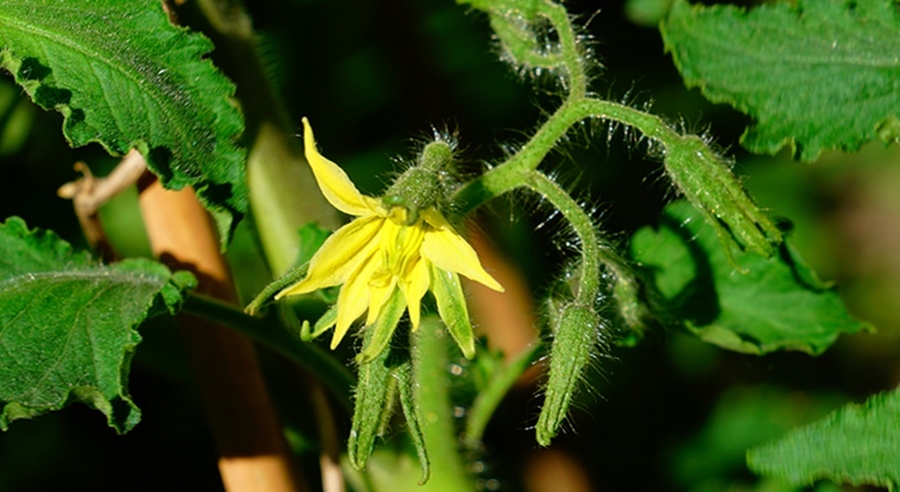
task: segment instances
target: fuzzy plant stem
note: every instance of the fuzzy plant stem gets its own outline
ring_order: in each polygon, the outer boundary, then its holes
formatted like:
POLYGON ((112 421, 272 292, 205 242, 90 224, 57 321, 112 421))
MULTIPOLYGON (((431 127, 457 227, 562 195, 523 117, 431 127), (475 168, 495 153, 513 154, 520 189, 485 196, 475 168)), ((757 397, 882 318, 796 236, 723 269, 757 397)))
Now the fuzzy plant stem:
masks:
POLYGON ((585 98, 577 101, 570 100, 563 104, 541 127, 538 131, 522 149, 508 160, 457 190, 453 200, 459 215, 466 215, 485 202, 493 198, 526 185, 532 170, 536 169, 547 155, 576 123, 589 118, 606 120, 634 127, 649 138, 662 144, 666 147, 677 145, 683 140, 682 136, 672 129, 659 117, 619 103, 591 98, 585 98))
POLYGON ((541 195, 556 207, 573 228, 580 242, 582 258, 580 268, 580 277, 575 302, 583 305, 592 306, 597 300, 601 285, 601 276, 602 256, 600 250, 601 241, 593 221, 577 202, 563 189, 555 182, 542 173, 536 170, 530 172, 526 186, 541 195))
POLYGON ((460 492, 474 490, 474 485, 461 460, 458 436, 454 420, 449 392, 451 384, 449 368, 448 349, 452 342, 450 334, 441 322, 433 317, 423 318, 421 325, 412 338, 414 358, 413 362, 415 397, 422 420, 421 425, 431 464, 432 476, 422 489, 424 491, 460 492))
POLYGON ((351 389, 356 383, 356 378, 349 370, 328 352, 316 345, 304 342, 298 337, 279 326, 276 321, 269 319, 261 319, 247 314, 235 307, 209 297, 191 293, 183 307, 184 311, 224 325, 248 337, 254 341, 289 358, 318 379, 331 391, 347 412, 351 411, 350 405, 352 393, 351 389))

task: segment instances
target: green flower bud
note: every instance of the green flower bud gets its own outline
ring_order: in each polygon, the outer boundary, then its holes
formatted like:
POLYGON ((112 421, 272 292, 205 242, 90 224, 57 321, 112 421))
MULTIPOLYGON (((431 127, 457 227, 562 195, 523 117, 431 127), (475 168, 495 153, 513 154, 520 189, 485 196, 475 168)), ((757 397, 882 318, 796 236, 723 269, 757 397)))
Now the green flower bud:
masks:
POLYGON ((557 435, 558 429, 566 415, 585 367, 590 361, 592 352, 597 348, 599 331, 602 325, 601 319, 592 307, 573 303, 562 305, 557 313, 550 313, 550 318, 554 332, 554 338, 551 350, 549 376, 545 394, 545 399, 536 428, 536 439, 541 446, 548 446, 553 438, 557 435))
POLYGON ((776 246, 781 240, 781 233, 775 226, 759 209, 745 192, 740 182, 722 159, 696 135, 685 135, 679 145, 671 145, 667 148, 664 163, 667 172, 678 189, 715 229, 730 259, 730 241, 736 242, 741 249, 751 251, 770 258, 776 251, 776 246))
POLYGON ((418 165, 408 169, 391 185, 382 198, 382 202, 392 218, 399 224, 409 226, 415 224, 419 217, 419 212, 430 207, 442 208, 440 205, 447 201, 445 186, 446 177, 453 162, 453 150, 450 144, 444 141, 439 140, 430 143, 423 149, 418 158, 418 165))

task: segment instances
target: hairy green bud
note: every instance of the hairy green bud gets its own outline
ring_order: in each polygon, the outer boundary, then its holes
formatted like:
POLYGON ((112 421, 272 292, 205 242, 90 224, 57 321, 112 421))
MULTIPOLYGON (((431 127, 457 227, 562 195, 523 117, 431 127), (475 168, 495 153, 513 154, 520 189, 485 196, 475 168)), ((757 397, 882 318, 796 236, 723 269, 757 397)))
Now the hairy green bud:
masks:
POLYGON ((419 212, 430 207, 438 207, 447 200, 445 189, 445 183, 448 172, 453 163, 453 149, 449 143, 438 140, 426 145, 419 156, 417 165, 408 169, 391 185, 382 198, 382 203, 390 212, 393 217, 398 217, 403 225, 413 225, 419 218, 419 212))
POLYGON ((536 440, 542 446, 548 446, 557 433, 562 422, 566 416, 580 379, 597 345, 599 332, 603 322, 592 307, 576 303, 564 304, 556 313, 549 313, 554 333, 554 338, 551 350, 549 377, 545 393, 545 399, 536 428, 536 440))
POLYGON ((731 257, 729 243, 734 240, 742 250, 748 250, 770 258, 776 251, 776 246, 781 240, 781 233, 753 202, 729 167, 705 142, 695 135, 684 135, 678 145, 667 146, 664 164, 669 176, 678 189, 715 229, 727 253, 731 257))

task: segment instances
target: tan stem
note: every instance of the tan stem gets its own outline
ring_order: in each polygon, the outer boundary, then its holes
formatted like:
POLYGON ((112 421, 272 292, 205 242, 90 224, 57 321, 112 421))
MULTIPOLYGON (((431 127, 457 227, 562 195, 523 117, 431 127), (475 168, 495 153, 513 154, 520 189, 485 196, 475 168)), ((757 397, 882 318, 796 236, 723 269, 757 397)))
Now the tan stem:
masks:
MULTIPOLYGON (((296 475, 275 413, 263 381, 252 343, 243 336, 200 318, 184 315, 177 319, 182 332, 220 454, 219 469, 227 492, 284 492, 305 490, 302 480, 296 475)), ((219 252, 219 245, 212 223, 190 188, 177 192, 164 189, 149 172, 140 181, 140 205, 154 254, 172 268, 192 271, 199 279, 198 291, 228 302, 236 302, 237 297, 227 265, 219 252)))
POLYGON ((96 178, 85 163, 79 162, 75 164, 75 170, 83 173, 83 177, 73 182, 67 183, 58 189, 57 193, 61 198, 72 199, 75 212, 87 240, 91 247, 98 251, 105 261, 113 261, 116 257, 115 253, 106 236, 99 217, 99 208, 117 195, 134 185, 146 169, 146 164, 138 151, 132 149, 108 176, 101 178, 96 178))
POLYGON ((319 427, 322 450, 320 457, 320 466, 323 492, 344 492, 346 489, 340 464, 341 444, 337 438, 337 431, 331 408, 325 393, 320 384, 313 382, 310 386, 310 394, 317 422, 319 427))

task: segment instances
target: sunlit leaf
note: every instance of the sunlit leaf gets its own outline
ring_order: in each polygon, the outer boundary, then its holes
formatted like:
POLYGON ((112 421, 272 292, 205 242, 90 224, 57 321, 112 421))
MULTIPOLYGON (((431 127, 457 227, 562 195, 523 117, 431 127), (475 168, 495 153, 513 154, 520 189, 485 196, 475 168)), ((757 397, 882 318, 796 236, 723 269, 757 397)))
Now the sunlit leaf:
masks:
POLYGON ((51 232, 29 231, 22 219, 12 218, 0 227, 0 429, 5 430, 12 420, 31 417, 62 408, 72 402, 82 402, 105 413, 110 426, 121 432, 129 431, 139 421, 140 411, 130 397, 127 386, 131 357, 141 338, 134 328, 150 315, 165 311, 175 311, 183 300, 183 290, 194 284, 193 276, 182 272, 174 275, 163 265, 147 260, 130 260, 111 266, 92 261, 88 255, 72 251, 72 247, 51 232))
POLYGON ((234 144, 243 129, 242 115, 230 100, 236 88, 204 57, 214 48, 207 38, 171 24, 157 0, 8 0, 0 10, 0 66, 8 70, 36 103, 47 109, 55 109, 64 115, 63 133, 74 148, 98 141, 113 155, 122 155, 136 147, 146 159, 150 169, 171 189, 193 186, 200 200, 215 218, 223 241, 227 241, 247 206, 243 151, 234 144))
POLYGON ((763 5, 750 9, 721 5, 709 6, 691 5, 682 0, 675 2, 669 17, 661 27, 666 46, 689 87, 699 87, 708 99, 729 104, 757 120, 743 135, 742 143, 753 152, 774 154, 787 144, 804 160, 811 160, 827 149, 857 150, 862 143, 878 139, 888 142, 897 141, 900 135, 900 16, 893 0, 804 0, 763 5))

